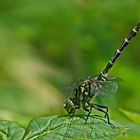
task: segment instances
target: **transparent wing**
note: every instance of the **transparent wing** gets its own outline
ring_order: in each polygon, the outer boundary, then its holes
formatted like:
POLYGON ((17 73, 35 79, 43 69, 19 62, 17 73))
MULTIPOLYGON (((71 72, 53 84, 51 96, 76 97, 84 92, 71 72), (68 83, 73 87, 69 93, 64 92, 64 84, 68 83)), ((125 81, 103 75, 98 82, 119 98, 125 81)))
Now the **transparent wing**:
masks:
POLYGON ((97 95, 102 96, 109 96, 116 93, 118 89, 118 84, 116 82, 112 81, 106 81, 104 82, 100 85, 99 91, 98 89, 97 94, 97 95))
POLYGON ((118 77, 109 76, 108 78, 107 76, 107 81, 113 81, 118 82, 122 82, 124 80, 122 78, 118 77))
POLYGON ((100 74, 91 74, 91 75, 85 78, 82 78, 80 79, 72 85, 67 87, 67 89, 72 90, 76 88, 82 84, 85 80, 93 79, 99 75, 100 74))
POLYGON ((80 79, 79 81, 75 83, 70 86, 67 87, 67 90, 71 91, 69 92, 73 92, 73 90, 77 88, 83 83, 84 79, 80 79))

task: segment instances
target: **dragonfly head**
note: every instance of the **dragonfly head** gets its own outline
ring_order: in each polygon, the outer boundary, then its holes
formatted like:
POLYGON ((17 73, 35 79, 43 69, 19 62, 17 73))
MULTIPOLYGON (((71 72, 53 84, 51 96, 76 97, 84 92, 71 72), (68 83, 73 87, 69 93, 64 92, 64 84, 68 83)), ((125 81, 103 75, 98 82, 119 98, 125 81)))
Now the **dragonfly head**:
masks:
POLYGON ((68 98, 64 104, 64 107, 68 113, 70 115, 74 114, 76 110, 76 104, 74 100, 75 99, 71 97, 69 98, 68 98))

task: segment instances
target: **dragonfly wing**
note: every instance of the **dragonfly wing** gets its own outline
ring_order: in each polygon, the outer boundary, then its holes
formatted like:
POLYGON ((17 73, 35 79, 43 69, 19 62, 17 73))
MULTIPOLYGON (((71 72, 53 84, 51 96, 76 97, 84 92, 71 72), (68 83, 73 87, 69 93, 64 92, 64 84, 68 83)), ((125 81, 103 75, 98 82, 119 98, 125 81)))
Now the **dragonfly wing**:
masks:
POLYGON ((116 82, 110 81, 104 81, 106 82, 102 83, 101 88, 100 87, 97 93, 97 95, 102 96, 109 96, 116 93, 118 89, 118 86, 116 82))
POLYGON ((109 76, 108 78, 107 76, 107 81, 122 82, 123 80, 123 79, 119 77, 117 77, 109 76))

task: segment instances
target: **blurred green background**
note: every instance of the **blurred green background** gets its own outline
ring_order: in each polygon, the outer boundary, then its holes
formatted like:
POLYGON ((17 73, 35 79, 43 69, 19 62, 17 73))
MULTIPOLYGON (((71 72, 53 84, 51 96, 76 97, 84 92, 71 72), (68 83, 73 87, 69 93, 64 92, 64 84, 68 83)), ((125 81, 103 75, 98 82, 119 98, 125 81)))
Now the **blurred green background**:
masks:
MULTIPOLYGON (((30 119, 39 116, 57 115, 66 114, 63 108, 63 104, 66 98, 72 93, 66 88, 80 79, 95 73, 98 73, 102 70, 117 48, 130 31, 140 20, 140 6, 138 0, 118 0, 116 1, 110 0, 30 0, 18 1, 20 0, 1 0, 0 3, 0 119, 5 119, 18 122, 24 126, 27 124, 30 119)), ((125 80, 119 84, 119 90, 116 95, 106 98, 96 99, 96 102, 107 105, 110 110, 110 114, 112 119, 121 121, 125 119, 118 110, 120 108, 140 113, 140 88, 139 84, 140 80, 140 59, 139 55, 140 51, 140 35, 138 35, 129 45, 111 70, 110 75, 118 76, 125 80)))

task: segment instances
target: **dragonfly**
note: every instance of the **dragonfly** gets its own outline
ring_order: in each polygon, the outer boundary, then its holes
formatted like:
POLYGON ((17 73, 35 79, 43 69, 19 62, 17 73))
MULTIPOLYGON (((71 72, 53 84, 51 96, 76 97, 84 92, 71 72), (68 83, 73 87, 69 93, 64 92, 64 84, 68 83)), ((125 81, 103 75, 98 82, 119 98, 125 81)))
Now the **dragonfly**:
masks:
POLYGON ((120 45, 120 46, 115 52, 105 67, 101 72, 101 73, 96 76, 90 77, 82 81, 80 81, 78 85, 74 86, 73 90, 73 94, 65 101, 64 106, 64 107, 69 115, 71 116, 71 115, 75 114, 76 110, 82 108, 86 111, 88 112, 86 119, 86 121, 87 121, 92 111, 92 109, 95 109, 103 113, 104 113, 104 118, 106 118, 108 124, 111 124, 109 115, 108 110, 109 110, 107 106, 103 105, 95 104, 96 103, 91 103, 91 99, 95 98, 97 96, 109 96, 117 92, 118 88, 118 86, 116 80, 118 78, 108 76, 108 74, 113 65, 122 52, 128 45, 132 38, 133 39, 136 35, 139 30, 140 32, 140 23, 138 23, 130 32, 126 38, 124 39, 120 45))

